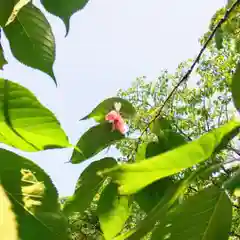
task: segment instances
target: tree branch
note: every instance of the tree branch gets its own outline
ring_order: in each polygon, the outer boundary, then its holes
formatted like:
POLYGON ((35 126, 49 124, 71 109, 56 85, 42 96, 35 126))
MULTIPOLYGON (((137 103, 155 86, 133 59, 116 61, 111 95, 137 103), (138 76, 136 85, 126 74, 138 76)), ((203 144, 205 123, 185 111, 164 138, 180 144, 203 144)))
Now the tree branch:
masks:
POLYGON ((236 7, 240 4, 240 0, 236 0, 234 4, 230 8, 226 10, 225 14, 219 21, 204 44, 196 58, 189 69, 180 80, 170 93, 162 105, 155 111, 156 113, 152 119, 149 122, 146 127, 142 132, 138 140, 135 153, 138 149, 138 146, 140 143, 143 135, 154 121, 160 116, 162 111, 166 105, 167 103, 172 97, 175 93, 179 87, 181 85, 188 80, 189 77, 193 71, 196 65, 199 61, 207 47, 211 41, 213 39, 216 32, 228 18, 230 14, 234 11, 236 7))

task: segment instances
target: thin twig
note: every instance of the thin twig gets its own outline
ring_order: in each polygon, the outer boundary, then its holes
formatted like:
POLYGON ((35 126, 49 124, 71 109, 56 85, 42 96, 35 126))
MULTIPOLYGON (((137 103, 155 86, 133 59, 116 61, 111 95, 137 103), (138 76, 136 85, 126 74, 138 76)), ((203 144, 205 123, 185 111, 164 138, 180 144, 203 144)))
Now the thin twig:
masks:
POLYGON ((228 18, 229 16, 233 11, 240 3, 240 0, 238 0, 230 7, 232 8, 227 9, 224 16, 223 16, 215 27, 210 35, 204 44, 196 58, 189 69, 177 84, 170 93, 162 105, 157 109, 156 108, 156 113, 152 119, 149 122, 145 128, 142 132, 138 140, 135 152, 137 152, 139 144, 140 144, 143 135, 154 121, 160 116, 162 111, 166 105, 167 103, 172 97, 175 93, 179 87, 181 85, 188 80, 189 77, 194 69, 196 65, 199 61, 204 52, 207 48, 208 45, 214 37, 214 36, 216 32, 228 18))
POLYGON ((181 134, 189 140, 187 141, 192 141, 192 138, 183 131, 182 132, 181 127, 180 129, 176 123, 173 123, 173 124, 179 132, 181 134))

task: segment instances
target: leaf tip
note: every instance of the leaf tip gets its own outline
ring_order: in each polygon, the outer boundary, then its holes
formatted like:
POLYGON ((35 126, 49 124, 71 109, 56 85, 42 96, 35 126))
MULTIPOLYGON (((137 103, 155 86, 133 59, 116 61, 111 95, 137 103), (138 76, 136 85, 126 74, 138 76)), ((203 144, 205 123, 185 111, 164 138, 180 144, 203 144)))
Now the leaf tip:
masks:
POLYGON ((65 29, 66 33, 65 34, 65 39, 68 35, 70 30, 70 17, 63 17, 62 19, 65 25, 65 29))
POLYGON ((51 75, 51 76, 56 86, 57 88, 58 86, 58 84, 55 76, 53 72, 51 75))
POLYGON ((84 117, 79 120, 79 121, 86 120, 88 119, 88 115, 84 117))

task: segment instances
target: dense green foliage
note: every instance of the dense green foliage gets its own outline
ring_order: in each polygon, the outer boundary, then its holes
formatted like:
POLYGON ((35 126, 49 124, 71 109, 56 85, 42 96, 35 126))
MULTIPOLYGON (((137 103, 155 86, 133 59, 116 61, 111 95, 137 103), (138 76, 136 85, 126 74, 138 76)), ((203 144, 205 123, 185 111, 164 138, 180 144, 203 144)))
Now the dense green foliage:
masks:
MULTIPOLYGON (((89 239, 123 240, 156 239, 194 239, 209 240, 240 239, 239 187, 240 189, 239 164, 240 152, 239 148, 240 72, 239 58, 240 2, 231 0, 213 16, 209 30, 201 39, 202 48, 196 59, 181 63, 173 75, 164 70, 156 81, 150 82, 144 77, 138 78, 130 89, 119 92, 119 96, 107 99, 98 104, 83 120, 91 118, 95 120, 96 125, 87 130, 80 138, 75 147, 71 144, 53 113, 43 106, 31 92, 18 84, 6 79, 0 79, 0 142, 24 151, 41 151, 57 148, 74 148, 70 161, 73 164, 78 164, 96 155, 105 148, 115 145, 122 153, 122 159, 105 158, 92 162, 80 175, 73 195, 60 200, 56 188, 44 170, 30 160, 4 149, 0 150, 0 197, 1 213, 0 235, 2 239, 20 240, 44 239, 48 240, 89 239), (124 127, 124 120, 128 125, 128 132, 124 127)), ((57 83, 53 70, 55 58, 55 41, 50 24, 42 12, 30 0, 0 0, 0 29, 9 41, 12 53, 19 62, 46 73, 57 83)), ((87 6, 88 0, 42 0, 41 3, 46 10, 62 19, 68 34, 70 27, 69 20, 74 13, 87 6)), ((0 45, 0 70, 7 62, 4 56, 4 46, 0 45)))

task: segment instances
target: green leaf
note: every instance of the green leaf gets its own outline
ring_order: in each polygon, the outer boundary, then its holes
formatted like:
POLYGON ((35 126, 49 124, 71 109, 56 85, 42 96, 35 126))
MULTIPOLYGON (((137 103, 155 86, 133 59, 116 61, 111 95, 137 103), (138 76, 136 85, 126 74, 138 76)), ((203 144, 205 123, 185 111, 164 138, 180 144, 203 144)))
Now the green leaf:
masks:
POLYGON ((53 66, 55 59, 55 43, 54 36, 52 32, 51 27, 47 20, 41 11, 30 3, 22 7, 15 19, 12 23, 3 28, 5 34, 9 41, 11 50, 16 59, 22 63, 28 66, 42 71, 46 73, 53 78, 53 79, 56 84, 56 81, 53 70, 53 66))
POLYGON ((9 0, 1 0, 0 3, 0 26, 4 26, 6 23, 8 19, 11 14, 14 7, 14 2, 9 0))
POLYGON ((162 133, 160 132, 166 130, 170 130, 172 129, 171 125, 171 121, 170 121, 167 119, 162 117, 157 119, 150 125, 150 127, 151 131, 158 136, 160 136, 158 135, 162 133))
POLYGON ((151 142, 147 144, 146 152, 144 158, 147 159, 160 154, 167 151, 167 148, 165 148, 164 144, 163 144, 160 142, 151 142))
POLYGON ((8 63, 5 58, 4 55, 3 49, 0 43, 0 70, 3 70, 3 66, 7 64, 8 63))
POLYGON ((135 110, 131 103, 124 99, 116 97, 112 97, 114 98, 109 98, 100 103, 97 107, 95 107, 93 111, 89 114, 80 120, 85 120, 91 118, 93 118, 95 121, 100 122, 105 121, 105 117, 111 110, 115 110, 115 103, 120 103, 121 105, 120 114, 125 118, 129 118, 135 115, 135 110))
POLYGON ((164 196, 168 188, 172 187, 174 185, 173 184, 172 180, 168 178, 164 178, 154 182, 138 192, 134 195, 134 198, 137 202, 141 208, 143 210, 147 213, 151 211, 164 196))
POLYGON ((1 183, 11 202, 18 224, 19 239, 30 240, 34 239, 39 240, 45 239, 60 240, 67 240, 67 223, 65 218, 60 214, 60 206, 58 200, 58 194, 56 189, 48 175, 38 166, 30 160, 19 156, 9 151, 1 149, 0 152, 0 175, 1 183), (57 229, 60 231, 55 231, 57 226, 56 219, 51 219, 45 215, 58 215, 58 224, 60 220, 62 223, 61 229, 57 229))
MULTIPOLYGON (((171 121, 170 121, 165 118, 159 118, 153 122, 150 127, 152 132, 158 136, 159 148, 163 149, 159 153, 165 152, 163 151, 168 151, 174 148, 182 145, 186 143, 185 137, 178 133, 173 130, 171 125, 171 121)), ((149 144, 149 148, 156 148, 158 143, 154 143, 156 146, 152 145, 154 144, 150 145, 149 144)))
POLYGON ((0 3, 0 26, 4 27, 6 25, 12 22, 15 18, 22 7, 26 5, 26 4, 30 2, 30 0, 1 0, 0 3))
POLYGON ((119 188, 120 193, 124 195, 127 194, 132 194, 140 190, 155 181, 174 174, 179 172, 185 169, 207 160, 215 151, 217 147, 221 144, 222 140, 225 140, 226 135, 228 135, 232 133, 237 134, 236 130, 240 131, 239 130, 240 126, 240 122, 232 120, 224 125, 202 136, 198 139, 189 143, 154 157, 147 160, 132 164, 123 164, 120 166, 100 172, 99 174, 104 176, 108 176, 112 177, 115 182, 120 185, 119 188))
POLYGON ((240 197, 240 168, 229 180, 224 183, 224 187, 234 194, 235 196, 240 197))
POLYGON ((121 231, 124 226, 125 223, 129 216, 129 201, 127 196, 119 196, 118 194, 117 185, 113 183, 109 183, 106 187, 101 195, 99 202, 97 211, 100 223, 101 229, 103 233, 106 240, 111 240, 121 231))
POLYGON ((154 231, 151 240, 165 239, 165 237, 170 240, 176 240, 197 239, 206 240, 219 239, 223 240, 228 239, 228 234, 231 228, 232 214, 232 206, 230 201, 228 197, 224 191, 215 187, 211 187, 200 192, 194 196, 189 198, 180 205, 177 206, 173 211, 169 213, 165 221, 161 222, 158 228, 154 231))
POLYGON ((240 111, 240 64, 238 64, 236 70, 236 71, 232 79, 232 81, 231 88, 233 101, 235 106, 238 111, 240 111))
POLYGON ((105 180, 105 179, 98 176, 97 172, 106 168, 112 167, 116 165, 117 163, 115 159, 111 158, 105 158, 98 161, 96 161, 90 164, 82 173, 79 178, 77 182, 76 189, 74 195, 68 199, 65 203, 63 208, 63 212, 67 215, 71 215, 74 212, 78 212, 83 213, 90 205, 94 197, 105 180))
POLYGON ((177 147, 178 147, 187 143, 184 137, 180 134, 173 131, 164 131, 164 134, 163 138, 159 137, 159 144, 163 144, 164 145, 166 150, 168 151, 177 147))
POLYGON ((174 207, 178 205, 180 199, 190 184, 195 181, 198 176, 203 174, 207 172, 213 172, 221 166, 221 164, 216 164, 210 167, 207 165, 200 166, 197 170, 191 173, 188 177, 181 181, 176 182, 172 187, 166 189, 165 193, 161 200, 147 215, 135 228, 118 236, 115 240, 123 240, 127 239, 132 240, 136 240, 140 239, 152 230, 157 222, 162 221, 166 217, 170 210, 174 209, 174 207))
POLYGON ((11 14, 8 19, 8 20, 5 25, 5 26, 9 24, 14 21, 18 14, 21 9, 31 1, 32 0, 15 0, 15 2, 16 2, 11 14))
POLYGON ((138 162, 139 162, 145 159, 146 150, 148 145, 149 144, 147 144, 145 142, 141 143, 138 147, 137 152, 135 157, 135 161, 138 162))
POLYGON ((12 205, 9 199, 2 186, 0 184, 0 203, 1 209, 0 224, 0 228, 1 238, 3 239, 16 240, 20 239, 18 237, 18 225, 15 214, 14 213, 12 209, 12 205))
POLYGON ((30 91, 16 83, 4 79, 0 79, 0 142, 25 151, 38 151, 54 147, 59 148, 69 147, 68 140, 58 121, 52 113, 47 108, 43 107, 34 95, 30 91))
MULTIPOLYGON (((154 182, 138 192, 134 195, 134 199, 138 202, 139 206, 147 213, 151 211, 163 197, 165 194, 167 189, 173 186, 173 181, 168 177, 167 177, 154 182)), ((145 155, 144 157, 148 159, 149 158, 156 156, 168 150, 167 146, 164 146, 162 142, 150 142, 147 146, 145 155)))
POLYGON ((223 30, 220 28, 218 28, 215 34, 215 40, 216 46, 218 50, 221 50, 223 46, 223 30))
POLYGON ((84 8, 85 6, 88 2, 88 0, 41 0, 41 2, 47 11, 61 18, 65 24, 66 28, 66 35, 68 34, 70 26, 70 19, 73 14, 78 11, 84 8))
POLYGON ((158 142, 151 142, 147 145, 145 158, 149 158, 160 154, 168 151, 175 148, 185 144, 186 142, 185 138, 181 135, 172 131, 164 131, 162 136, 160 137, 158 137, 158 142))
POLYGON ((112 126, 111 123, 105 122, 91 128, 81 136, 81 137, 77 144, 77 148, 80 150, 75 149, 72 155, 71 160, 72 163, 79 163, 91 157, 92 157, 107 147, 119 140, 123 139, 125 137, 120 132, 116 130, 112 130, 112 126))
POLYGON ((168 151, 174 148, 182 145, 186 143, 186 141, 184 137, 180 134, 173 131, 170 126, 170 122, 165 119, 163 119, 155 121, 155 123, 151 125, 151 129, 153 133, 155 133, 158 137, 158 142, 151 142, 147 144, 145 143, 140 144, 136 155, 136 162, 138 162, 145 159, 145 158, 149 158, 160 154, 161 153, 168 151))

